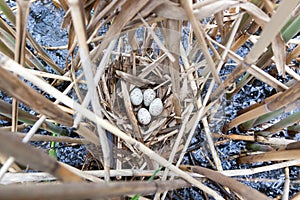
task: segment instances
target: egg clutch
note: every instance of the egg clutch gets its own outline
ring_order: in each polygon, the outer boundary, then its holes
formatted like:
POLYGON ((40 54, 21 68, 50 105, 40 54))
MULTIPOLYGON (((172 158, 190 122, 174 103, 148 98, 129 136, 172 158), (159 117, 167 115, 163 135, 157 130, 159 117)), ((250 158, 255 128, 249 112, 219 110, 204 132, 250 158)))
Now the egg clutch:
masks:
POLYGON ((138 106, 142 105, 139 109, 137 113, 137 119, 139 123, 143 125, 147 125, 151 122, 151 118, 159 116, 162 113, 163 109, 163 104, 161 99, 156 97, 156 94, 154 90, 149 88, 143 91, 140 88, 136 87, 130 93, 130 98, 131 102, 134 106, 138 106))

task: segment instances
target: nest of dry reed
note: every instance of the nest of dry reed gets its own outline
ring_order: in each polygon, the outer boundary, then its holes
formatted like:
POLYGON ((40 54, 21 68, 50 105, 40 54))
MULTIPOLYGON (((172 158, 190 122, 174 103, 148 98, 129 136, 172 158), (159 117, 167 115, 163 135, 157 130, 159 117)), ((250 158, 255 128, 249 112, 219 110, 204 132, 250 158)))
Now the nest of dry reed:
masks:
MULTIPOLYGON (((171 53, 165 53, 156 43, 151 33, 158 34, 154 27, 151 32, 144 28, 140 28, 123 35, 119 38, 115 48, 121 51, 113 51, 109 65, 106 66, 100 83, 101 92, 100 99, 103 109, 104 116, 114 125, 127 134, 141 142, 154 151, 166 158, 169 158, 171 152, 175 152, 177 156, 172 159, 174 163, 179 157, 180 153, 184 147, 193 127, 196 123, 195 119, 191 120, 195 115, 197 109, 197 90, 203 82, 199 77, 198 71, 206 65, 204 58, 201 59, 201 51, 197 45, 189 45, 188 54, 181 45, 182 58, 196 61, 188 64, 178 63, 177 70, 170 61, 167 54, 172 55, 171 53), (130 92, 135 88, 139 88, 143 91, 147 89, 152 89, 156 92, 156 97, 162 100, 163 106, 163 111, 157 116, 152 116, 150 123, 145 125, 139 122, 137 118, 137 112, 142 107, 148 108, 142 104, 137 106, 132 104, 130 98, 130 92), (132 47, 131 44, 139 44, 132 47)), ((131 156, 131 159, 124 157, 122 159, 128 162, 132 159, 141 163, 145 162, 141 155, 131 156)), ((114 143, 115 146, 122 146, 132 153, 137 154, 136 149, 126 147, 128 144, 119 141, 121 144, 114 143)), ((176 32, 168 37, 180 37, 181 32, 176 32)), ((184 38, 188 44, 190 35, 186 34, 184 38)), ((163 35, 168 33, 164 33, 160 39, 164 41, 163 35)), ((139 168, 143 165, 137 166, 130 167, 139 168)), ((153 167, 153 163, 149 165, 153 167)))
MULTIPOLYGON (((2 10, 10 24, 1 19, 0 88, 13 98, 12 104, 0 100, 1 112, 5 120, 9 119, 12 125, 9 132, 5 126, 0 131, 0 152, 12 156, 1 166, 0 177, 6 175, 10 181, 19 176, 22 181, 31 179, 25 174, 15 174, 5 173, 9 168, 20 169, 17 165, 12 165, 15 159, 25 166, 29 163, 33 169, 50 173, 63 182, 58 186, 51 184, 40 184, 0 187, 0 199, 32 199, 36 198, 69 199, 104 198, 126 195, 149 194, 165 199, 167 191, 194 186, 216 199, 224 199, 223 196, 234 197, 238 199, 270 199, 265 195, 229 177, 285 168, 285 185, 283 198, 287 199, 290 185, 288 167, 299 165, 299 142, 282 137, 272 138, 275 133, 286 128, 292 132, 299 132, 299 115, 297 109, 299 103, 300 77, 292 68, 296 68, 292 61, 299 61, 299 44, 292 39, 299 31, 299 16, 298 1, 293 0, 280 2, 267 0, 261 1, 218 1, 210 0, 198 2, 182 1, 159 1, 135 0, 95 1, 61 0, 52 2, 59 8, 67 11, 62 26, 68 29, 69 40, 67 47, 69 59, 63 69, 56 65, 37 42, 25 30, 31 1, 18 1, 17 19, 4 0, 0 0, 2 10), (279 92, 244 109, 221 130, 224 134, 212 134, 209 122, 222 106, 221 101, 225 93, 228 99, 232 98, 242 87, 257 78, 275 89, 279 92), (98 148, 90 148, 91 153, 100 159, 103 169, 96 172, 79 170, 59 162, 24 143, 34 139, 74 143, 84 143, 98 148), (237 156, 240 163, 247 163, 271 161, 282 161, 275 164, 248 170, 223 171, 222 165, 212 137, 256 142, 261 150, 267 146, 268 151, 257 155, 237 156), (130 92, 136 87, 155 90, 163 105, 163 112, 146 125, 141 125, 137 120, 136 113, 139 108, 130 102, 130 92), (212 159, 210 163, 217 171, 197 166, 181 165, 182 158, 201 119, 212 159), (83 138, 79 140, 68 137, 44 137, 33 135, 40 127, 58 135, 67 131, 57 124, 72 127, 83 138), (224 186, 226 192, 221 193, 204 184, 198 178, 203 176, 224 186), (219 75, 229 58, 235 64, 234 70, 222 82, 219 75), (15 132, 19 129, 18 121, 24 123, 22 127, 33 125, 22 142, 14 136, 21 136, 15 132), (24 78, 57 100, 53 102, 24 83, 24 78), (248 41, 253 44, 248 54, 243 58, 235 52, 248 41), (295 109, 293 114, 266 128, 265 123, 295 109), (18 108, 18 102, 22 102, 41 115, 35 116, 18 108), (238 126, 244 129, 247 135, 225 134, 229 130, 238 126), (144 180, 147 176, 155 182, 139 181, 110 181, 129 176, 134 179, 144 180), (109 29, 104 36, 98 36, 98 29, 110 23, 109 29), (278 80, 278 76, 287 74, 292 77, 289 82, 283 83, 278 80), (263 70, 273 63, 276 67, 274 76, 263 70), (44 60, 55 74, 49 73, 39 59, 44 60), (68 86, 63 92, 57 90, 59 85, 66 82, 68 86), (298 46, 288 53, 285 47, 293 45, 298 46), (26 41, 36 51, 32 52, 26 47, 26 41), (88 91, 80 90, 81 83, 88 91), (87 180, 94 183, 88 185, 87 180), (96 155, 100 148, 101 154, 96 155)), ((41 178, 31 174, 36 178, 32 181, 57 180, 44 173, 41 178)))

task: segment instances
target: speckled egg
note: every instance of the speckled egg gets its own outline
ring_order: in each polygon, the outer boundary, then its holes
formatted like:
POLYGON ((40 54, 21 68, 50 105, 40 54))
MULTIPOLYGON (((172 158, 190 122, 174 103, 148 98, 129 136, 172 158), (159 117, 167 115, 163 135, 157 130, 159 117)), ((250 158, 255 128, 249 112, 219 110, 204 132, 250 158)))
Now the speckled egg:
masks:
POLYGON ((152 116, 157 116, 161 114, 163 110, 163 104, 160 98, 155 98, 151 103, 149 107, 149 111, 152 116))
POLYGON ((143 100, 143 94, 141 90, 142 89, 136 88, 134 88, 130 93, 130 99, 133 105, 137 106, 141 104, 143 100))
POLYGON ((155 91, 152 89, 146 89, 143 94, 144 100, 144 105, 148 107, 154 99, 155 99, 156 95, 155 91))
POLYGON ((137 114, 137 118, 139 122, 140 123, 144 125, 145 125, 149 124, 151 120, 151 116, 148 110, 144 108, 143 108, 139 109, 139 110, 137 114))

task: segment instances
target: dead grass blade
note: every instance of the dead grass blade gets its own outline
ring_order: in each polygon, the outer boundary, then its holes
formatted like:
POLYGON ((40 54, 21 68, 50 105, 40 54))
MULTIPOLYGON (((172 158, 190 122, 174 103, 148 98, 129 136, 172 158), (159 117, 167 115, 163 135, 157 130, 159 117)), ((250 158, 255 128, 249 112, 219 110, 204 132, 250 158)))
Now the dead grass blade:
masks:
POLYGON ((35 149, 29 145, 23 143, 19 140, 10 132, 0 130, 0 151, 5 154, 12 156, 20 163, 26 166, 28 164, 34 169, 43 171, 48 172, 52 174, 65 182, 81 182, 82 180, 81 178, 75 175, 61 165, 54 159, 42 152, 35 149))
POLYGON ((133 111, 132 105, 130 99, 129 92, 127 88, 126 83, 123 81, 121 81, 121 86, 124 103, 127 115, 130 122, 133 127, 133 131, 137 140, 143 143, 144 143, 138 123, 138 122, 133 111))
POLYGON ((282 38, 281 34, 278 34, 275 38, 273 42, 272 43, 272 49, 274 54, 274 58, 276 66, 277 72, 278 70, 278 75, 282 75, 285 76, 285 72, 286 56, 285 42, 284 41, 282 38))

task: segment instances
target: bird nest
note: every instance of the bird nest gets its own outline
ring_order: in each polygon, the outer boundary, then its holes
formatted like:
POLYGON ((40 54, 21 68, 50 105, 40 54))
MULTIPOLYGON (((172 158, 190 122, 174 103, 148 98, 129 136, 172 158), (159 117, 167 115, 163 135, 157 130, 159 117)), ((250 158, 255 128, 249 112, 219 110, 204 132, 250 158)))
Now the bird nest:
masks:
MULTIPOLYGON (((100 83, 100 97, 103 108, 104 115, 110 122, 129 135, 147 146, 167 159, 173 156, 172 161, 178 159, 181 151, 187 147, 186 144, 189 135, 192 135, 198 122, 197 115, 195 115, 199 109, 200 101, 199 102, 198 90, 203 82, 203 79, 199 78, 199 72, 207 65, 197 44, 189 45, 188 41, 189 35, 187 34, 183 40, 182 33, 171 33, 175 37, 180 37, 182 44, 178 45, 178 49, 167 48, 168 44, 161 31, 155 33, 160 39, 161 45, 156 37, 145 29, 139 29, 125 34, 118 38, 114 48, 110 55, 111 60, 106 67, 100 83), (145 91, 151 89, 154 93, 154 97, 147 103, 145 91), (155 100, 161 102, 153 106, 155 100), (134 103, 136 97, 139 103, 134 103), (133 93, 138 90, 138 94, 133 93)), ((136 149, 117 138, 113 141, 115 149, 114 157, 122 163, 123 167, 129 164, 132 167, 140 167, 145 163, 150 165, 149 160, 136 149)))

